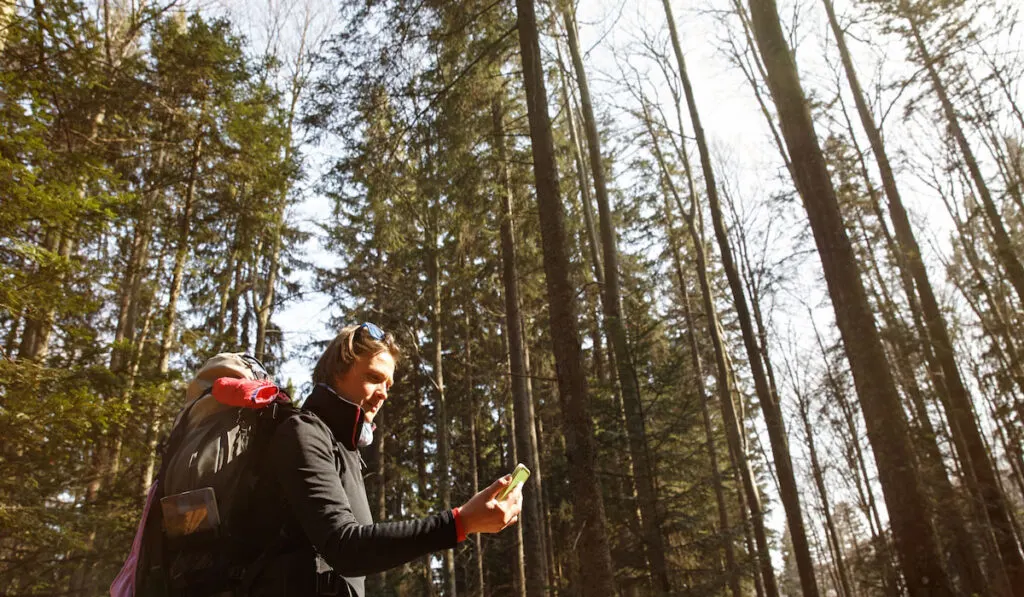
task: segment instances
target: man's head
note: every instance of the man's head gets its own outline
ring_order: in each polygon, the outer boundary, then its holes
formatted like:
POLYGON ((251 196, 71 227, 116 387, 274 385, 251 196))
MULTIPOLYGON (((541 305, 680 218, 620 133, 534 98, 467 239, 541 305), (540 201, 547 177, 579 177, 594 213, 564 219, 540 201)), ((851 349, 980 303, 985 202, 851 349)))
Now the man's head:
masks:
POLYGON ((344 327, 331 342, 316 364, 313 373, 313 382, 327 384, 340 395, 362 407, 366 414, 367 420, 372 421, 386 398, 393 381, 394 371, 400 356, 400 350, 391 334, 384 332, 371 322, 344 327))

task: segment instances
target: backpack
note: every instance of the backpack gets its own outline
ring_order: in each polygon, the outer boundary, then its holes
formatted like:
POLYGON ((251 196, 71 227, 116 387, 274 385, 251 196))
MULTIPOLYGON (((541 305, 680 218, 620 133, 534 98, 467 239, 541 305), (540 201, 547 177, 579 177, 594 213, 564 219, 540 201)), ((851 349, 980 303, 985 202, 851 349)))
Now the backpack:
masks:
POLYGON ((111 587, 111 597, 164 596, 178 594, 199 595, 225 593, 244 593, 272 555, 272 545, 253 561, 238 562, 238 531, 245 528, 246 518, 254 499, 266 445, 277 424, 295 410, 288 396, 274 385, 262 364, 253 357, 238 353, 221 353, 207 360, 186 389, 186 404, 177 417, 163 449, 161 468, 150 491, 130 557, 111 587))

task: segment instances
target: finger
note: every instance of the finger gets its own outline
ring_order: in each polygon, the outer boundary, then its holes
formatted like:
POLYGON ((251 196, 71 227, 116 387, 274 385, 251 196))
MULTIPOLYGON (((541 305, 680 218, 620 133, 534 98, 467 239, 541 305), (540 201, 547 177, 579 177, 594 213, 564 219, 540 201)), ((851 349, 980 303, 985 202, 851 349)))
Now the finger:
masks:
POLYGON ((511 482, 511 474, 506 474, 506 475, 498 479, 488 487, 487 491, 492 498, 494 497, 502 490, 511 482))

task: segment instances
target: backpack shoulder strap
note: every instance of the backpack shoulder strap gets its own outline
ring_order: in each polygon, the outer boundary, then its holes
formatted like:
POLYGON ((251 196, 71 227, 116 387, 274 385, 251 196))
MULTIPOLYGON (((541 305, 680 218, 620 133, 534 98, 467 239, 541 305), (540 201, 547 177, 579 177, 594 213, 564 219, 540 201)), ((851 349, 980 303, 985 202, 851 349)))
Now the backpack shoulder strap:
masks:
POLYGON ((213 392, 211 390, 207 390, 191 402, 186 406, 163 446, 161 453, 162 459, 160 468, 156 478, 158 481, 162 482, 168 465, 171 459, 168 457, 178 450, 187 432, 190 415, 192 410, 198 402, 213 392))

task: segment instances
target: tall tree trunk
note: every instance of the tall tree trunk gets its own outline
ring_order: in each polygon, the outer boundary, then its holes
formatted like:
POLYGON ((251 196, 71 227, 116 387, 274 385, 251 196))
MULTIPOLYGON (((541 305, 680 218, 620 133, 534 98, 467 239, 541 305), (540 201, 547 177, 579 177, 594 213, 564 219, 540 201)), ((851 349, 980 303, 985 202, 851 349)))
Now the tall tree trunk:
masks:
MULTIPOLYGON (((527 382, 519 302, 518 275, 516 261, 512 189, 508 173, 503 124, 504 112, 499 95, 492 100, 492 120, 497 151, 498 176, 501 195, 501 249, 505 310, 505 326, 507 331, 514 415, 516 424, 518 459, 536 475, 540 473, 533 403, 526 386, 527 382)), ((524 488, 522 515, 524 540, 529 547, 525 555, 526 574, 525 583, 527 597, 541 597, 546 594, 547 567, 540 493, 536 488, 541 486, 535 482, 524 488)))
MULTIPOLYGON (((373 444, 361 452, 365 457, 365 466, 366 474, 364 478, 367 485, 367 496, 373 520, 379 521, 387 519, 387 506, 386 491, 387 487, 386 468, 387 433, 375 433, 373 444)), ((386 591, 387 584, 387 571, 366 578, 366 589, 368 594, 379 594, 386 591)))
POLYGON ((645 100, 641 98, 645 124, 652 141, 655 155, 667 186, 683 216, 693 243, 703 308, 715 356, 716 368, 716 385, 728 444, 745 492, 757 548, 757 555, 766 597, 778 597, 779 593, 770 557, 761 502, 752 470, 744 450, 742 437, 743 433, 732 397, 733 390, 730 371, 708 277, 703 238, 695 222, 695 194, 689 162, 684 151, 682 158, 692 205, 689 210, 684 207, 677 188, 669 176, 669 170, 662 153, 645 100))
MULTIPOLYGON (((426 269, 431 300, 431 334, 433 342, 432 359, 432 382, 435 394, 437 411, 436 415, 438 486, 441 507, 446 510, 451 509, 451 484, 449 442, 449 420, 443 371, 443 340, 441 286, 441 276, 438 240, 439 214, 437 205, 432 208, 431 222, 428 226, 427 242, 428 261, 426 269)), ((453 549, 443 551, 444 577, 446 588, 446 597, 456 597, 456 581, 453 549)))
MULTIPOLYGON (((730 467, 733 472, 735 484, 740 487, 735 493, 744 532, 744 540, 748 557, 756 561, 749 569, 754 582, 756 597, 766 597, 766 590, 761 567, 761 560, 754 536, 754 518, 746 500, 745 493, 742 489, 743 485, 740 469, 737 465, 735 457, 730 448, 729 453, 730 467)), ((748 565, 744 562, 744 569, 748 565)))
POLYGON ((810 422, 809 407, 806 397, 798 389, 795 394, 798 401, 800 415, 802 420, 811 462, 812 475, 819 494, 827 532, 833 547, 833 554, 839 580, 843 593, 847 597, 854 597, 853 587, 844 558, 842 544, 836 530, 824 477, 823 471, 820 465, 814 439, 814 433, 810 422))
POLYGON ((812 324, 816 341, 824 363, 826 383, 834 400, 839 406, 842 413, 841 429, 844 424, 849 436, 846 440, 847 449, 852 455, 847 461, 853 470, 856 489, 863 513, 868 522, 872 540, 872 545, 882 563, 881 577, 885 594, 890 597, 896 597, 900 594, 895 567, 893 565, 893 555, 882 524, 862 447, 853 409, 847 400, 846 394, 833 370, 820 334, 813 322, 813 313, 808 309, 808 317, 812 324))
MULTIPOLYGON (((1012 316, 1005 312, 1006 304, 1000 300, 985 274, 975 244, 978 240, 967 229, 969 224, 962 220, 952 207, 949 201, 945 203, 956 227, 964 257, 970 269, 973 284, 969 287, 965 287, 965 282, 958 277, 953 279, 954 284, 978 319, 983 331, 991 340, 991 350, 1022 393, 1024 393, 1024 362, 1016 345, 1015 335, 1010 332, 1015 327, 1010 323, 1012 316), (984 309, 981 303, 982 296, 988 305, 988 312, 984 309)), ((1024 405, 1020 400, 1015 400, 1019 414, 1024 405)))
MULTIPOLYGON (((503 465, 504 470, 513 470, 519 457, 517 434, 517 421, 514 411, 512 391, 509 385, 508 400, 503 401, 503 409, 499 415, 507 424, 510 431, 507 444, 507 448, 504 452, 503 465)), ((517 597, 526 597, 526 568, 524 538, 522 525, 517 525, 513 536, 514 540, 513 561, 513 594, 517 597)), ((505 362, 507 374, 511 377, 511 367, 508 330, 502 324, 502 335, 506 358, 505 362)))
POLYGON ((6 322, 9 326, 6 333, 3 346, 3 358, 10 359, 15 350, 15 346, 17 342, 19 330, 25 314, 25 308, 23 307, 14 312, 10 313, 10 319, 6 322))
MULTIPOLYGON (((135 321, 138 310, 143 276, 142 270, 148 260, 150 240, 152 236, 152 217, 153 209, 151 200, 144 200, 141 206, 141 216, 136 221, 128 254, 128 259, 123 278, 118 290, 118 313, 109 367, 112 372, 117 373, 123 371, 131 357, 133 349, 124 343, 135 336, 135 321)), ((163 160, 164 151, 160 150, 157 157, 158 169, 163 160)), ((155 192, 151 190, 146 196, 155 192)))
POLYGON ((586 573, 580 585, 586 595, 614 595, 615 589, 602 493, 596 471, 593 425, 589 412, 589 399, 577 324, 577 308, 574 289, 570 283, 563 208, 559 194, 554 148, 533 0, 516 0, 520 48, 528 113, 549 309, 549 315, 563 415, 575 518, 580 530, 579 561, 586 573))
POLYGON ((761 352, 768 347, 758 347, 742 283, 733 256, 724 222, 710 155, 684 58, 669 0, 662 0, 678 69, 696 139, 712 222, 724 271, 729 284, 755 388, 767 428, 779 485, 780 495, 785 511, 804 597, 815 597, 819 594, 803 521, 798 491, 786 434, 785 425, 778 399, 771 391, 764 369, 761 352))
POLYGON ((558 60, 561 85, 561 92, 566 118, 566 125, 569 131, 571 146, 580 194, 584 221, 585 232, 594 279, 600 287, 604 288, 604 277, 600 254, 601 249, 594 223, 593 206, 587 174, 586 159, 582 150, 576 121, 574 103, 566 75, 566 69, 562 61, 561 44, 556 42, 556 49, 558 60))
MULTIPOLYGON (((18 354, 18 358, 42 362, 48 354, 57 310, 52 306, 47 306, 40 311, 35 309, 28 310, 31 315, 27 318, 18 354)), ((44 248, 52 252, 56 255, 58 262, 67 262, 70 258, 77 243, 74 237, 74 231, 70 229, 64 230, 55 230, 47 234, 46 241, 44 248)), ((64 267, 54 270, 52 266, 43 266, 38 275, 42 278, 50 278, 55 280, 57 285, 64 285, 66 274, 64 267)))
MULTIPOLYGON (((1014 536, 1008 508, 998 484, 998 480, 971 409, 970 400, 955 364, 953 349, 943 320, 928 317, 929 330, 942 366, 949 391, 951 424, 959 428, 964 435, 966 454, 961 454, 962 459, 969 460, 977 477, 978 491, 982 498, 1013 593, 1024 594, 1024 559, 1014 536)), ((993 235, 997 256, 1017 294, 1018 304, 1024 304, 1024 269, 1016 253, 1003 223, 1001 215, 993 199, 932 58, 922 37, 915 18, 911 15, 908 19, 920 57, 926 68, 933 88, 938 96, 950 130, 960 150, 977 191, 993 235)), ((934 309, 938 316, 938 307, 926 283, 917 283, 923 306, 934 309)))
MULTIPOLYGON (((584 153, 576 119, 576 107, 568 80, 568 72, 563 62, 560 43, 555 43, 562 86, 562 92, 578 180, 580 187, 586 242, 589 252, 591 268, 599 291, 592 311, 594 324, 591 330, 594 360, 593 365, 595 376, 600 384, 608 383, 612 393, 612 406, 617 415, 616 426, 612 432, 618 437, 629 437, 627 416, 624 405, 616 352, 606 315, 602 316, 606 295, 605 275, 601 255, 603 247, 595 227, 587 165, 591 162, 584 153), (608 368, 604 366, 604 347, 607 348, 608 368), (602 346, 602 329, 606 340, 602 346)), ((639 529, 642 525, 631 451, 615 450, 611 456, 613 467, 624 473, 611 477, 609 491, 615 500, 630 500, 635 507, 628 508, 626 524, 639 529)))
MULTIPOLYGON (((936 520, 940 538, 946 538, 949 568, 967 593, 985 595, 990 585, 985 578, 975 544, 947 473, 938 444, 939 434, 932 423, 915 368, 909 360, 915 349, 908 340, 909 330, 905 322, 897 315, 895 302, 889 294, 870 245, 870 240, 865 237, 861 241, 864 246, 868 271, 875 277, 875 288, 869 286, 892 346, 890 360, 893 364, 897 383, 903 390, 911 408, 913 433, 912 439, 917 449, 922 479, 935 500, 937 513, 936 520)), ((865 231, 867 226, 861 217, 860 230, 865 231)), ((1001 595, 1004 591, 1000 588, 994 592, 1001 595)), ((988 526, 983 520, 982 526, 988 526)))
MULTIPOLYGON (((187 178, 185 192, 176 230, 177 235, 171 279, 168 291, 168 300, 163 313, 163 324, 157 361, 159 377, 166 378, 170 368, 170 356, 174 345, 175 323, 177 316, 177 304, 181 290, 185 265, 189 255, 189 247, 198 173, 203 147, 202 136, 198 131, 194 140, 189 173, 187 178)), ((156 448, 162 424, 160 412, 166 396, 156 396, 150 402, 147 414, 149 424, 146 435, 147 445, 152 446, 141 484, 144 491, 148 491, 156 466, 156 448)))
POLYGON ((526 322, 520 303, 519 316, 519 324, 521 329, 526 395, 533 406, 534 412, 537 463, 536 478, 534 484, 540 500, 540 509, 543 524, 545 553, 547 564, 546 568, 548 573, 547 586, 550 591, 555 591, 561 576, 555 553, 551 519, 551 510, 549 506, 551 502, 549 484, 544 483, 542 455, 546 453, 543 419, 541 414, 539 398, 534 394, 532 380, 532 369, 526 322))
MULTIPOLYGON (((19 359, 42 361, 47 355, 52 334, 56 310, 55 306, 49 304, 40 312, 30 315, 27 319, 18 355, 19 359)), ((77 243, 75 227, 68 227, 64 230, 54 229, 47 233, 44 248, 55 253, 60 263, 69 260, 77 243)), ((106 113, 106 106, 100 105, 89 118, 89 131, 85 136, 85 141, 89 143, 95 142, 106 113)), ((66 268, 59 268, 54 271, 51 266, 45 266, 39 274, 42 278, 53 278, 58 285, 63 285, 66 277, 66 268)), ((72 139, 80 139, 80 133, 76 131, 68 131, 60 137, 68 139, 66 148, 70 153, 74 148, 72 139)), ((34 10, 38 21, 43 28, 42 2, 34 2, 34 10)), ((76 192, 78 201, 83 202, 87 191, 81 183, 76 192)), ((45 54, 39 57, 41 61, 46 59, 45 54)))
MULTIPOLYGON (((421 398, 429 389, 420 385, 429 383, 430 378, 424 368, 424 361, 417 344, 413 344, 415 352, 413 357, 416 367, 417 387, 414 394, 417 398, 415 406, 415 422, 414 443, 417 486, 417 490, 422 497, 429 495, 430 484, 428 480, 427 465, 428 456, 426 430, 431 418, 427 406, 421 398)), ((419 591, 415 593, 430 597, 436 596, 437 592, 434 584, 431 563, 432 556, 427 556, 418 560, 415 570, 416 581, 419 585, 419 591)), ((418 338, 421 331, 414 329, 411 337, 418 338)))
POLYGON ((753 92, 772 137, 775 146, 791 177, 795 181, 793 170, 789 155, 778 129, 776 121, 768 109, 761 87, 758 83, 758 75, 762 81, 767 81, 767 76, 755 43, 752 37, 752 29, 748 13, 741 0, 731 0, 735 14, 739 17, 746 47, 757 71, 757 75, 743 62, 743 58, 746 53, 737 48, 734 43, 730 41, 731 51, 734 61, 739 65, 753 92))
MULTIPOLYGON (((480 491, 480 468, 479 463, 480 451, 479 447, 480 443, 478 423, 479 413, 479 398, 474 389, 474 380, 472 374, 472 344, 470 340, 473 329, 470 323, 470 319, 468 309, 465 319, 465 354, 464 361, 466 369, 466 390, 470 400, 469 429, 470 453, 470 468, 473 496, 480 491)), ((473 556, 475 591, 476 597, 484 597, 485 593, 484 559, 482 545, 482 537, 479 533, 473 535, 474 552, 473 556)))
POLYGON ((189 254, 190 235, 199 167, 203 149, 203 139, 198 131, 193 143, 190 167, 181 212, 178 217, 177 242, 171 280, 168 289, 168 301, 164 311, 164 326, 162 332, 158 363, 158 371, 165 375, 169 370, 169 362, 175 334, 175 323, 177 316, 177 304, 181 291, 185 265, 189 254))
POLYGON ((816 135, 792 55, 783 34, 774 0, 750 0, 751 18, 756 39, 765 64, 769 83, 796 176, 796 182, 811 224, 837 321, 858 390, 888 509, 891 523, 908 590, 912 596, 940 597, 952 594, 952 587, 941 562, 938 541, 928 519, 928 500, 918 472, 913 465, 914 453, 901 405, 857 268, 856 258, 844 228, 836 197, 816 135))
MULTIPOLYGON (((963 451, 960 455, 962 460, 969 462, 975 474, 967 477, 968 483, 975 484, 972 493, 980 496, 991 524, 999 551, 1015 594, 1024 594, 1024 563, 1014 537, 1007 504, 997 485, 997 475, 984 447, 980 430, 971 410, 971 400, 956 363, 955 354, 946 323, 933 291, 916 238, 910 225, 880 133, 863 93, 845 41, 845 35, 838 22, 831 0, 823 0, 861 123, 869 140, 881 177, 895 234, 903 259, 898 262, 907 267, 915 283, 929 338, 942 373, 940 390, 948 397, 950 423, 963 434, 963 451)), ((954 112, 936 71, 912 18, 913 30, 919 49, 953 132, 975 180, 987 213, 992 201, 954 112)), ((998 250, 1004 252, 1000 234, 1002 222, 992 223, 998 250)), ((1018 287, 1014 281, 1020 299, 1024 302, 1024 282, 1018 287)), ((1024 280, 1024 272, 1017 261, 1016 267, 1024 280)), ((1010 258, 1015 261, 1017 256, 1010 249, 1010 258)), ((1006 266, 1009 272, 1013 264, 1006 266)))
MULTIPOLYGON (((256 314, 257 326, 254 352, 254 356, 261 361, 265 358, 267 329, 273 314, 277 280, 283 243, 284 222, 288 195, 291 189, 291 180, 282 185, 277 198, 272 224, 271 252, 262 297, 256 303, 256 314)), ((304 21, 295 58, 294 69, 290 82, 290 100, 286 118, 283 161, 285 165, 291 162, 294 150, 293 141, 293 129, 295 116, 305 80, 303 68, 306 57, 306 42, 311 22, 308 16, 304 21)))
POLYGON ((672 591, 665 554, 664 540, 661 533, 661 518, 658 509, 654 468, 647 441, 641 396, 622 313, 618 265, 618 249, 608 193, 600 142, 587 79, 577 39, 575 18, 570 9, 566 9, 563 15, 568 37, 568 43, 579 89, 591 169, 593 176, 598 209, 604 274, 603 310, 609 343, 614 351, 626 420, 626 428, 632 462, 646 556, 656 593, 665 596, 672 591))
POLYGON ((726 565, 725 573, 733 597, 742 597, 742 593, 733 542, 731 535, 732 531, 722 481, 722 475, 719 467, 715 436, 708 405, 708 394, 704 379, 704 369, 701 357, 701 351, 697 341, 696 325, 691 312, 689 292, 684 277, 678 242, 672 229, 673 216, 667 191, 664 195, 665 204, 664 208, 666 227, 666 234, 669 239, 684 317, 687 327, 687 337, 691 354, 691 362, 695 377, 698 398, 700 402, 710 467, 718 512, 719 532, 722 536, 722 544, 726 565))
MULTIPOLYGON (((152 308, 146 313, 143 331, 137 330, 137 320, 141 308, 144 270, 149 258, 149 253, 152 236, 154 203, 156 191, 152 190, 145 194, 141 207, 141 217, 137 220, 133 234, 124 278, 118 292, 118 317, 110 360, 110 371, 122 378, 121 398, 123 403, 132 405, 133 409, 142 410, 133 395, 143 343, 148 335, 148 330, 152 316, 152 308)), ((124 436, 124 425, 118 422, 113 431, 115 445, 113 461, 110 470, 109 481, 114 483, 120 471, 121 453, 124 436)), ((148 461, 141 480, 141 494, 146 492, 153 477, 148 461)), ((153 412, 147 426, 146 446, 150 445, 149 433, 154 427, 158 430, 160 425, 158 413, 153 412)), ((166 153, 161 148, 156 159, 156 171, 160 170, 166 153)), ((155 464, 156 453, 155 446, 146 458, 155 464)))
MULTIPOLYGON (((159 449, 160 433, 163 422, 159 412, 159 404, 162 404, 164 397, 159 393, 155 393, 147 397, 148 403, 145 408, 147 418, 146 423, 145 441, 146 451, 145 464, 142 475, 139 480, 138 493, 142 497, 147 494, 155 473, 159 449)), ((157 315, 158 307, 155 293, 151 291, 140 331, 133 342, 140 348, 136 352, 132 365, 133 371, 132 376, 136 378, 143 359, 142 347, 148 342, 153 322, 157 315)), ((154 270, 154 279, 161 280, 168 250, 160 250, 154 270)))

